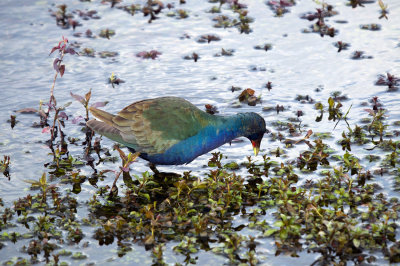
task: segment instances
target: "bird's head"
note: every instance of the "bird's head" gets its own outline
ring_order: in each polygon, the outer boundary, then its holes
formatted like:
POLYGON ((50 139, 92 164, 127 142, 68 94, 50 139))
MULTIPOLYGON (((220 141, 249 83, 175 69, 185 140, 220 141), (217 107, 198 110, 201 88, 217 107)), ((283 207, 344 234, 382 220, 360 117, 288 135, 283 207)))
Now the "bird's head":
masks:
POLYGON ((255 155, 256 157, 260 149, 261 140, 262 140, 264 133, 268 132, 264 118, 259 115, 255 113, 248 113, 249 117, 247 123, 247 133, 246 137, 251 141, 255 155))

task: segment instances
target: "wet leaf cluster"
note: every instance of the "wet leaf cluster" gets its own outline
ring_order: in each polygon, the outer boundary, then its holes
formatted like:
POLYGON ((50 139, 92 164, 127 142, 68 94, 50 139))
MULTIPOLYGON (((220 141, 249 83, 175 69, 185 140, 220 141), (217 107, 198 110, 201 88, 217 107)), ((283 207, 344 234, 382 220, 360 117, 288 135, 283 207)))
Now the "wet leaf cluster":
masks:
POLYGON ((10 166, 11 162, 10 160, 10 156, 6 155, 4 155, 2 160, 0 160, 0 172, 6 177, 10 180, 10 166))
POLYGON ((375 83, 375 85, 382 86, 386 86, 388 87, 388 91, 397 91, 400 85, 400 78, 397 77, 389 73, 385 74, 387 75, 380 75, 379 74, 378 79, 375 83))
POLYGON ((366 59, 371 59, 373 58, 372 56, 368 56, 364 54, 366 53, 363 51, 354 51, 351 56, 351 59, 355 60, 366 59))
POLYGON ((184 56, 183 58, 186 60, 194 60, 192 61, 196 62, 201 58, 197 53, 193 52, 192 54, 184 56))
POLYGON ((381 30, 381 25, 379 24, 372 23, 370 24, 364 24, 360 25, 360 28, 364 30, 377 31, 381 30))
POLYGON ((257 103, 261 102, 261 99, 259 97, 255 96, 255 92, 253 89, 249 88, 243 90, 238 97, 239 101, 242 103, 246 103, 251 106, 255 106, 257 103))
POLYGON ((237 18, 232 18, 227 15, 219 15, 211 19, 215 22, 214 27, 219 28, 229 28, 236 27, 240 33, 248 34, 253 31, 250 27, 250 23, 253 23, 254 19, 248 16, 247 5, 239 2, 239 0, 226 1, 224 0, 218 0, 220 1, 215 1, 215 4, 219 2, 219 6, 214 6, 208 11, 211 13, 221 13, 223 5, 227 5, 229 10, 233 11, 233 13, 237 15, 237 18))
POLYGON ((156 50, 152 50, 148 51, 143 51, 136 54, 137 57, 144 59, 150 59, 154 60, 159 57, 162 53, 156 50))
POLYGON ((310 21, 316 20, 315 24, 310 25, 309 29, 304 29, 303 32, 306 33, 312 32, 317 33, 319 33, 322 38, 326 35, 333 37, 338 34, 338 30, 326 24, 325 19, 326 17, 330 17, 338 14, 339 13, 333 10, 333 6, 323 3, 321 4, 321 8, 317 8, 317 11, 314 13, 307 13, 302 15, 301 18, 306 19, 310 21))
POLYGON ((278 17, 280 17, 289 12, 289 8, 295 5, 297 1, 293 0, 270 0, 266 3, 275 14, 278 17))

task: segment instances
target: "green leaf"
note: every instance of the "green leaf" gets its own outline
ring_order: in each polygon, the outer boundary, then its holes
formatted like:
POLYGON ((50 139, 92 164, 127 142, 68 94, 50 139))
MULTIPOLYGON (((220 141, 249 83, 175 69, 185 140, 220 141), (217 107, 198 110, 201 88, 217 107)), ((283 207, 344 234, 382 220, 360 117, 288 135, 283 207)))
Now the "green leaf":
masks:
POLYGON ((72 102, 67 102, 67 103, 63 105, 60 109, 64 109, 72 104, 72 102))
POLYGON ((328 100, 329 107, 332 108, 334 105, 334 101, 332 97, 331 96, 328 100))
POLYGON ((190 250, 189 251, 192 253, 196 253, 197 251, 197 249, 193 247, 192 247, 188 249, 190 250))
POLYGON ((143 196, 144 197, 149 201, 150 201, 150 197, 149 194, 145 193, 139 193, 139 196, 143 196))
POLYGON ((278 227, 282 227, 284 225, 283 221, 276 221, 274 224, 274 226, 278 227))
POLYGON ((279 230, 275 229, 271 228, 272 229, 268 229, 268 230, 264 232, 264 236, 265 236, 267 237, 272 235, 279 230))
POLYGON ((40 184, 42 185, 46 185, 47 183, 46 177, 46 173, 43 173, 40 179, 40 184))
POLYGON ((25 179, 27 180, 22 180, 25 182, 35 186, 39 186, 40 184, 40 182, 35 180, 29 179, 25 179))
POLYGON ((360 240, 358 239, 353 239, 353 243, 356 248, 358 248, 360 245, 360 240))

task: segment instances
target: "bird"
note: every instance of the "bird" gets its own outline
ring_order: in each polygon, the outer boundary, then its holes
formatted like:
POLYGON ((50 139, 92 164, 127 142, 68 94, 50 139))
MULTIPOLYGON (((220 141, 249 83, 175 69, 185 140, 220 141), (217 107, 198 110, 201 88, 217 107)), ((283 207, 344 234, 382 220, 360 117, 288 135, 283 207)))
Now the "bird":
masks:
POLYGON ((177 165, 188 164, 198 157, 236 138, 244 136, 251 140, 255 156, 259 153, 260 146, 263 136, 267 131, 264 118, 258 114, 253 112, 243 113, 227 116, 212 115, 201 110, 185 99, 177 97, 161 97, 134 102, 122 109, 118 114, 114 115, 94 107, 89 108, 90 112, 99 120, 94 119, 87 121, 87 126, 99 134, 124 145, 132 152, 139 152, 141 158, 148 161, 154 165, 177 165))

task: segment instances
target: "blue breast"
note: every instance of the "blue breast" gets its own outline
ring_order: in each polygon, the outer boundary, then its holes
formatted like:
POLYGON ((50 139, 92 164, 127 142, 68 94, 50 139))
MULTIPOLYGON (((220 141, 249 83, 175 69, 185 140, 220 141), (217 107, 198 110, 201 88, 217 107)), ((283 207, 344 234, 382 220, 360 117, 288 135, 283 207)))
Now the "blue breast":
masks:
POLYGON ((197 134, 174 145, 161 154, 141 154, 140 157, 155 164, 164 165, 177 165, 190 163, 192 161, 197 157, 210 151, 232 140, 240 135, 233 124, 229 123, 222 126, 208 126, 203 129, 197 134))

